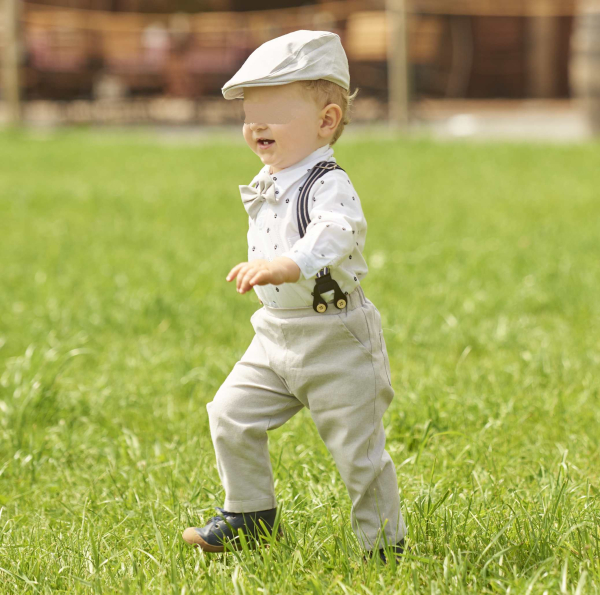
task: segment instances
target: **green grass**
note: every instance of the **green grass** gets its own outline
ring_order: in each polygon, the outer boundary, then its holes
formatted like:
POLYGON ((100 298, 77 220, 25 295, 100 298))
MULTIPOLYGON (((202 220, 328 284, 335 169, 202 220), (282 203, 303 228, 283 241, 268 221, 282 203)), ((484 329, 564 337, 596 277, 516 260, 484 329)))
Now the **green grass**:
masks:
POLYGON ((341 138, 335 153, 359 192, 368 222, 365 292, 381 311, 396 396, 385 417, 389 451, 395 461, 412 550, 399 567, 364 564, 349 522, 349 499, 333 464, 305 410, 272 434, 270 443, 286 538, 272 547, 234 555, 205 555, 182 544, 181 530, 213 514, 222 501, 205 406, 251 341, 250 315, 259 305, 254 293, 241 296, 224 279, 231 266, 246 258, 246 216, 236 188, 258 172, 260 161, 243 144, 168 146, 131 136, 102 136, 77 131, 42 140, 16 134, 0 136, 0 593, 363 593, 596 593, 600 591, 600 260, 600 145, 559 146, 435 144, 422 139, 404 142, 341 138))

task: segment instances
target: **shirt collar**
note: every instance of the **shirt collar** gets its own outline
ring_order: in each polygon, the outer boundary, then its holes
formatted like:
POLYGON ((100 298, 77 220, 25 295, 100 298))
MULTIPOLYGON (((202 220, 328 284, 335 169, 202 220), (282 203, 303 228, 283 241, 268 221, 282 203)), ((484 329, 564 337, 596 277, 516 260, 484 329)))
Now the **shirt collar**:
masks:
MULTIPOLYGON (((280 195, 292 185, 299 180, 318 163, 322 161, 336 161, 333 155, 334 149, 328 144, 317 149, 300 161, 274 174, 270 174, 280 195)), ((269 172, 270 166, 266 165, 261 171, 269 172)))

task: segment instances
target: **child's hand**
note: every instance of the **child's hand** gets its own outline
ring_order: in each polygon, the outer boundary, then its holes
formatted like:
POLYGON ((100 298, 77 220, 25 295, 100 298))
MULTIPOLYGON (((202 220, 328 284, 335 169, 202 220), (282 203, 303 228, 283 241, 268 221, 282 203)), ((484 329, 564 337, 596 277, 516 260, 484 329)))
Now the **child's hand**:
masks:
POLYGON ((255 285, 261 285, 272 284, 277 285, 288 282, 296 282, 300 277, 300 269, 296 263, 291 259, 286 257, 279 257, 270 262, 263 259, 257 259, 250 262, 242 262, 235 266, 227 275, 226 280, 230 281, 237 277, 237 291, 242 294, 248 291, 255 285))

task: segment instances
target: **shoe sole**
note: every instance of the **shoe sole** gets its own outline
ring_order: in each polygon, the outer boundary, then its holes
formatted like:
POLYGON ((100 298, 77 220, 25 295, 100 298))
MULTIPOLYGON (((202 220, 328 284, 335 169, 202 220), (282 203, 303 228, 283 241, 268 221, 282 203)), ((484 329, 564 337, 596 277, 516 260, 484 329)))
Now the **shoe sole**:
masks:
MULTIPOLYGON (((204 551, 212 553, 219 553, 225 551, 225 546, 216 546, 209 544, 202 539, 199 535, 196 536, 198 541, 193 543, 194 547, 198 548, 199 547, 204 551)), ((231 544, 234 549, 238 549, 233 543, 231 544)))

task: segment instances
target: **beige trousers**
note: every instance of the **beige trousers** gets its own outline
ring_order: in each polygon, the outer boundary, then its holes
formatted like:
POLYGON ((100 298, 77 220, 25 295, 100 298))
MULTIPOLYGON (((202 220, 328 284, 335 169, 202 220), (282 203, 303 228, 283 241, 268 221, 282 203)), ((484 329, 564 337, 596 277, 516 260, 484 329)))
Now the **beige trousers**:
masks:
POLYGON ((349 295, 347 308, 339 311, 332 302, 322 315, 310 308, 274 308, 263 306, 253 314, 251 321, 256 334, 247 350, 228 376, 207 408, 219 475, 226 493, 225 510, 233 512, 251 512, 277 507, 266 432, 282 425, 303 407, 308 408, 320 435, 334 459, 352 501, 351 526, 365 550, 384 546, 383 532, 388 543, 394 544, 404 537, 406 530, 401 512, 395 467, 385 448, 385 436, 382 418, 394 395, 390 380, 389 361, 378 311, 359 286, 349 295))

